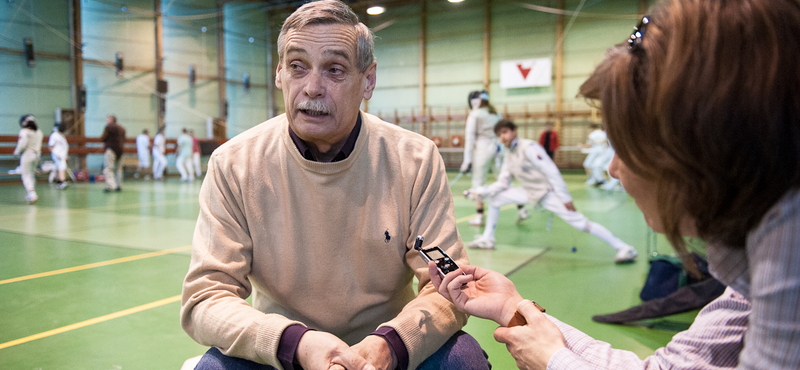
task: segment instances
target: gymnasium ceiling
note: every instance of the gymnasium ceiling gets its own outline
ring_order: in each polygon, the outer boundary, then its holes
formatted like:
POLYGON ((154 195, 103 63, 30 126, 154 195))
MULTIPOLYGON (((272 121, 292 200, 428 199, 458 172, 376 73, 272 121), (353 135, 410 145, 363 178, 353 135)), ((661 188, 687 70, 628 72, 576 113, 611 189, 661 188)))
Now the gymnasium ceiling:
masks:
MULTIPOLYGON (((366 13, 367 8, 374 6, 382 6, 388 9, 401 7, 412 4, 419 4, 422 0, 342 0, 346 3, 358 14, 361 16, 366 13)), ((225 0, 224 3, 235 3, 240 4, 245 3, 264 4, 260 9, 267 11, 276 11, 279 13, 292 11, 298 7, 308 2, 308 0, 277 0, 257 1, 225 0)))

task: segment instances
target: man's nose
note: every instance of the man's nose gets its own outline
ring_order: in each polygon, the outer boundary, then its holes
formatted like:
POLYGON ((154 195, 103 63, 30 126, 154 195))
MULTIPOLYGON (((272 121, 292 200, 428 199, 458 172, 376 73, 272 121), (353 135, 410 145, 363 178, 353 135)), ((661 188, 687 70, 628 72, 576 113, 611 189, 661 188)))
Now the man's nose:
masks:
POLYGON ((305 95, 311 98, 316 98, 324 96, 325 92, 325 88, 324 84, 323 77, 319 72, 313 71, 308 74, 304 90, 305 95))

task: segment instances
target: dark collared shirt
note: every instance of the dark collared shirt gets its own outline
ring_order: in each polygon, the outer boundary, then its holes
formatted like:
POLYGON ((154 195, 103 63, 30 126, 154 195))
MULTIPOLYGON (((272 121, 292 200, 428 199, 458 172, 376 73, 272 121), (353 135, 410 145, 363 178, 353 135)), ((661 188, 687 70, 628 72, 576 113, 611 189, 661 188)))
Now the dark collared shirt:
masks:
MULTIPOLYGON (((355 125, 348 137, 344 145, 331 162, 337 162, 346 159, 351 154, 354 149, 360 130, 362 124, 361 119, 361 115, 359 114, 355 125)), ((304 158, 310 161, 318 161, 318 159, 314 157, 307 143, 303 140, 292 130, 291 126, 289 126, 289 134, 296 147, 304 158)))

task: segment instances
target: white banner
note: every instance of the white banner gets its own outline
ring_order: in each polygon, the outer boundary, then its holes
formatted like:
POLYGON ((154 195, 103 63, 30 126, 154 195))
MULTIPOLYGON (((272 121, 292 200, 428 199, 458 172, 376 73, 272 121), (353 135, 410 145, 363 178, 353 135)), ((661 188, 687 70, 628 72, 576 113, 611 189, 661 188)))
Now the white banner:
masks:
POLYGON ((500 87, 506 89, 527 87, 550 86, 552 78, 552 62, 550 58, 539 58, 535 59, 531 59, 511 61, 504 61, 500 63, 500 87))

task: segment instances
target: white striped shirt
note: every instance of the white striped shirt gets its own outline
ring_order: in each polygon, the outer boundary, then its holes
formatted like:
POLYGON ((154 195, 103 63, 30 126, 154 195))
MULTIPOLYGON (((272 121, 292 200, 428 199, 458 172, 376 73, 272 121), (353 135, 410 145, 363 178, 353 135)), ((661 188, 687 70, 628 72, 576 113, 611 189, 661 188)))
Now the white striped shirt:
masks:
POLYGON ((800 245, 800 191, 793 190, 767 212, 759 226, 749 233, 745 248, 737 249, 708 244, 709 267, 713 276, 730 287, 720 297, 701 310, 690 328, 675 335, 670 343, 642 361, 632 352, 612 349, 608 343, 597 341, 575 329, 551 317, 564 334, 568 348, 557 351, 548 363, 548 370, 575 369, 679 369, 687 370, 702 369, 800 369, 800 250, 796 250, 800 245))

